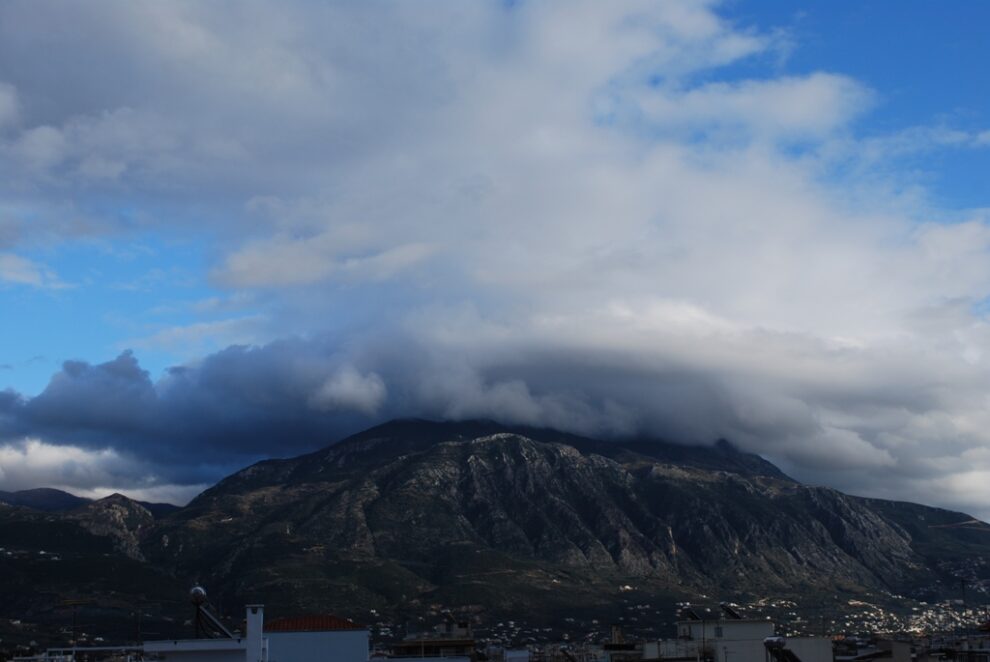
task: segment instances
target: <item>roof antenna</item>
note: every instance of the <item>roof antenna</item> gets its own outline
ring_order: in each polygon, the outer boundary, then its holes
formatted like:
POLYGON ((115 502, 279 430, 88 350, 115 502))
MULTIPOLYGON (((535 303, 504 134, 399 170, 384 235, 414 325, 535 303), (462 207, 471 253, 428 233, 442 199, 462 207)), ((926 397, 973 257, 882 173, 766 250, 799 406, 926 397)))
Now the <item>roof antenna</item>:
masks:
POLYGON ((195 608, 195 638, 235 638, 233 634, 211 613, 207 607, 208 603, 206 591, 203 587, 196 585, 190 591, 190 599, 195 608))

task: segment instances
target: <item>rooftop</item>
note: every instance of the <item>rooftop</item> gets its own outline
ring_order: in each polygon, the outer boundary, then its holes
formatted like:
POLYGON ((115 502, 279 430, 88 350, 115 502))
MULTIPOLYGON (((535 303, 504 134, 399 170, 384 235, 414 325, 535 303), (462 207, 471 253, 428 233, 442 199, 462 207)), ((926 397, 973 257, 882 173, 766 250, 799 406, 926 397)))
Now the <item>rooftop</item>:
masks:
POLYGON ((279 618, 266 622, 264 628, 265 632, 314 632, 348 630, 363 630, 368 629, 348 619, 327 614, 325 615, 309 615, 279 618))

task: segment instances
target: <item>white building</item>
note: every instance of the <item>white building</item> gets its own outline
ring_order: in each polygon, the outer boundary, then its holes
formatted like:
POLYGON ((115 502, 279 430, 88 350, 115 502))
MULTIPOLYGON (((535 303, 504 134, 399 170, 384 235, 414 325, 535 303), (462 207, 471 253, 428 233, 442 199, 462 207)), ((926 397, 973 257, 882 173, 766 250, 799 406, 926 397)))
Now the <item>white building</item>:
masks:
POLYGON ((246 612, 246 632, 244 637, 153 641, 144 643, 145 654, 154 654, 167 662, 367 662, 369 655, 369 630, 348 620, 332 616, 308 616, 276 619, 266 624, 264 620, 264 611, 262 605, 248 605, 246 612))
POLYGON ((329 615, 281 618, 266 623, 264 630, 268 645, 268 662, 367 662, 369 657, 369 630, 355 624, 349 620, 329 615))
POLYGON ((233 635, 203 607, 201 614, 215 624, 215 638, 178 639, 149 641, 138 647, 98 647, 49 649, 45 654, 23 659, 40 662, 71 662, 80 653, 110 653, 129 659, 143 654, 143 659, 160 660, 167 662, 369 662, 369 630, 348 620, 330 616, 312 616, 276 619, 265 626, 263 605, 247 605, 244 636, 233 635))

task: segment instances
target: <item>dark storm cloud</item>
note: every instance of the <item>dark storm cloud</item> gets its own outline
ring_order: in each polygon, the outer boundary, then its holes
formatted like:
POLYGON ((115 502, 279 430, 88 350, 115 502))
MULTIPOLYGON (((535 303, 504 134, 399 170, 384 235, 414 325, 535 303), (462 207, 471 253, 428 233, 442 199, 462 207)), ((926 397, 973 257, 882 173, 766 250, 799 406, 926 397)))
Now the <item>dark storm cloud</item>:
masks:
MULTIPOLYGON (((576 337, 521 335, 490 345, 481 321, 473 334, 456 332, 452 343, 438 338, 432 323, 429 331, 387 332, 342 345, 328 339, 284 340, 257 347, 234 346, 152 380, 129 351, 102 365, 68 361, 39 396, 27 399, 9 391, 0 396, 0 430, 7 441, 26 438, 96 450, 108 448, 155 468, 162 480, 180 484, 209 482, 258 458, 299 454, 325 446, 341 437, 388 418, 407 416, 460 419, 484 417, 605 437, 651 436, 686 443, 709 443, 725 437, 777 461, 800 476, 815 477, 843 472, 851 485, 878 468, 910 478, 911 469, 897 469, 889 441, 867 423, 878 416, 899 417, 899 426, 921 428, 941 407, 936 393, 917 394, 917 388, 879 382, 860 371, 864 362, 880 367, 884 359, 863 354, 847 361, 843 399, 856 397, 858 410, 870 410, 861 422, 832 427, 826 419, 836 375, 822 383, 818 371, 835 368, 836 358, 821 358, 770 379, 741 347, 729 347, 706 368, 704 356, 712 354, 712 341, 697 344, 686 337, 668 337, 664 350, 645 354, 635 345, 643 339, 618 327, 619 336, 601 344, 576 337), (914 414, 904 418, 904 404, 913 401, 914 414)), ((883 434, 894 435, 899 427, 888 421, 883 434)), ((767 338, 752 338, 752 347, 766 347, 767 338)))
POLYGON ((321 340, 283 340, 260 347, 233 346, 190 366, 174 368, 155 383, 130 351, 102 364, 67 361, 40 395, 28 399, 8 390, 0 396, 0 430, 7 441, 25 437, 96 450, 108 448, 156 465, 167 480, 188 483, 221 477, 203 474, 203 464, 213 471, 235 468, 260 457, 294 455, 324 446, 345 435, 385 419, 404 416, 447 418, 491 417, 505 422, 552 426, 567 430, 605 436, 647 434, 692 441, 712 441, 720 428, 711 417, 721 409, 722 389, 715 379, 677 370, 646 371, 623 363, 606 365, 607 357, 587 355, 581 360, 566 352, 529 349, 512 362, 478 361, 479 352, 464 356, 446 348, 430 347, 418 339, 390 336, 358 352, 364 356, 345 356, 321 340), (678 427, 686 418, 707 422, 699 430, 678 427))
POLYGON ((909 484, 920 499, 972 510, 972 503, 944 489, 972 460, 978 438, 950 425, 946 411, 967 411, 971 403, 952 400, 931 374, 942 369, 942 379, 965 379, 965 373, 953 376, 910 346, 835 351, 815 338, 752 332, 699 335, 694 322, 644 330, 630 327, 622 316, 611 322, 597 318, 592 335, 586 323, 563 328, 521 325, 511 330, 483 318, 435 310, 429 318, 356 336, 282 340, 259 346, 232 346, 153 380, 129 351, 103 364, 67 361, 41 394, 29 399, 9 390, 0 394, 0 442, 15 444, 28 440, 88 452, 93 470, 68 476, 79 487, 94 488, 111 480, 156 485, 204 485, 261 457, 295 455, 322 447, 346 435, 386 419, 407 416, 452 419, 484 418, 560 429, 604 438, 646 436, 686 443, 709 443, 723 437, 773 460, 797 477, 859 492, 867 484, 875 495, 892 496, 909 484), (953 445, 964 450, 953 460, 944 452, 953 445), (769 351, 780 368, 768 369, 765 358, 769 351))
POLYGON ((294 341, 283 341, 260 348, 233 347, 208 357, 194 367, 176 368, 155 384, 129 351, 108 362, 94 365, 77 361, 67 361, 41 394, 28 400, 10 391, 0 394, 3 435, 8 439, 25 436, 94 449, 109 447, 168 467, 169 476, 184 481, 199 478, 194 469, 200 464, 232 466, 269 454, 291 455, 329 443, 360 424, 356 415, 319 411, 313 404, 313 396, 326 378, 330 360, 316 348, 294 341))

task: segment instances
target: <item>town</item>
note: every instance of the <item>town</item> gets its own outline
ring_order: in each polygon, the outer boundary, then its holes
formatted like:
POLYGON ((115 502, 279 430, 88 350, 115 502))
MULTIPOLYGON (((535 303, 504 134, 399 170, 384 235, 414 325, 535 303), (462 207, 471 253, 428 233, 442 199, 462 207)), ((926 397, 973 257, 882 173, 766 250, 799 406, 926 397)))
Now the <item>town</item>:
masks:
POLYGON ((36 628, 15 618, 0 624, 0 632, 21 636, 0 638, 0 659, 21 662, 162 661, 189 662, 383 662, 394 659, 427 662, 629 662, 667 660, 673 662, 863 662, 877 660, 895 662, 990 661, 990 623, 987 605, 975 606, 956 600, 914 607, 908 617, 886 608, 860 600, 849 600, 841 618, 828 617, 823 606, 805 607, 792 600, 764 598, 750 603, 678 603, 670 610, 643 603, 625 605, 624 614, 613 623, 565 618, 566 627, 538 627, 510 619, 488 624, 476 616, 456 615, 441 608, 413 622, 395 623, 383 619, 363 625, 345 617, 327 614, 286 616, 266 620, 264 604, 246 605, 241 623, 220 619, 212 610, 205 590, 198 586, 189 591, 194 615, 186 624, 192 632, 189 638, 116 643, 74 627, 63 629, 67 645, 42 648, 36 640, 26 640, 36 628), (673 621, 660 621, 670 613, 673 621))

